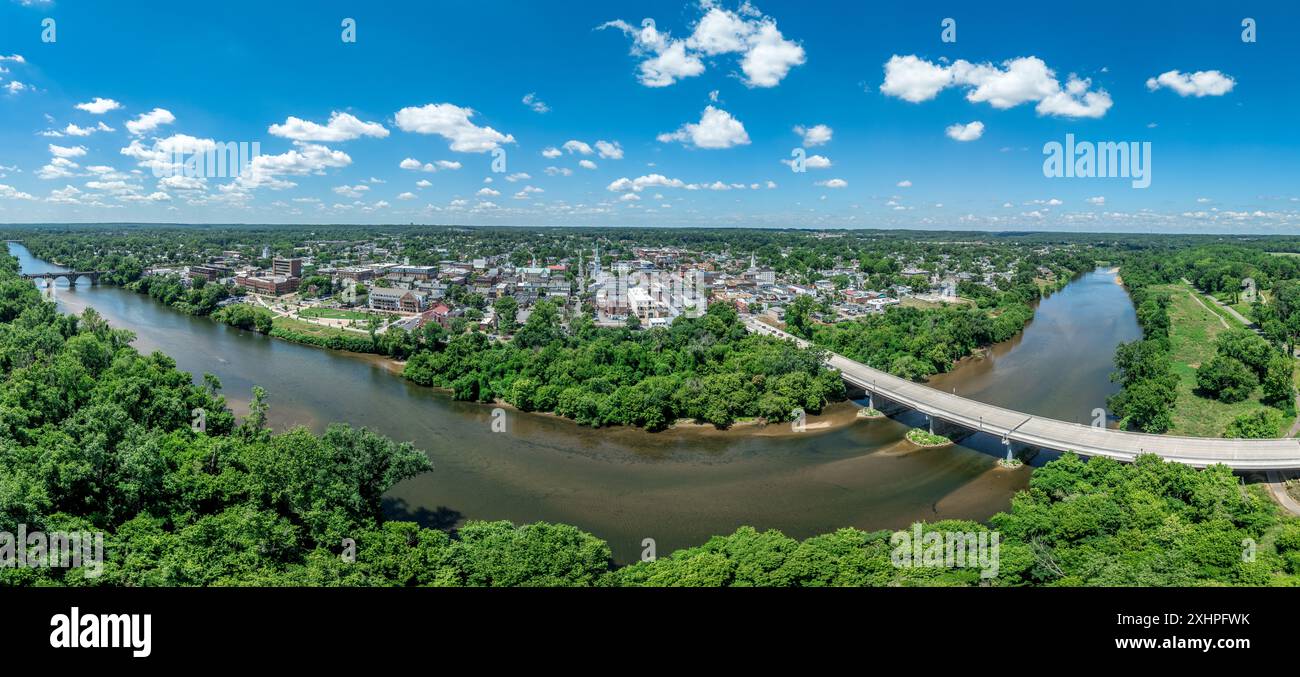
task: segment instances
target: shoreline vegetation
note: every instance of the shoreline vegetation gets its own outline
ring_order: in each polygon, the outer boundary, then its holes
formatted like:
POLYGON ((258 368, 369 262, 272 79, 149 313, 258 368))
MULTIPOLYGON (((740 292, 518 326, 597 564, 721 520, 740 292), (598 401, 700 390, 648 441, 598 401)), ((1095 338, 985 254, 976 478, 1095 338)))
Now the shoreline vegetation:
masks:
POLYGON ((1216 245, 1168 254, 1140 254, 1129 258, 1121 269, 1143 331, 1143 338, 1117 348, 1115 380, 1123 387, 1108 403, 1122 426, 1150 433, 1229 438, 1281 438, 1293 434, 1297 426, 1295 358, 1291 357, 1300 328, 1300 263, 1292 257, 1278 257, 1236 246, 1216 245), (1264 321, 1247 328, 1217 303, 1236 303, 1244 285, 1257 299, 1249 310, 1264 321), (1261 302, 1268 295, 1276 302, 1261 302), (1271 289, 1256 289, 1266 283, 1271 289))

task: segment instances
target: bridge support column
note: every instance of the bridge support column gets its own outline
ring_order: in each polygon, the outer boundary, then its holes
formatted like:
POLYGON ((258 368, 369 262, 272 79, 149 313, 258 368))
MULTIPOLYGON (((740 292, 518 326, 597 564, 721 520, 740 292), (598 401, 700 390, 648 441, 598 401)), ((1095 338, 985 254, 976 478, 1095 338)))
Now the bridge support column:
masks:
POLYGON ((1031 460, 1037 455, 1040 448, 1033 446, 1003 438, 1002 442, 1006 450, 1006 456, 1004 462, 1010 464, 1019 464, 1026 461, 1031 460))
POLYGON ((868 392, 868 406, 873 408, 888 416, 892 416, 906 410, 907 407, 891 401, 884 397, 868 392))
POLYGON ((955 441, 968 436, 974 432, 962 426, 931 415, 927 415, 929 433, 943 436, 955 441))

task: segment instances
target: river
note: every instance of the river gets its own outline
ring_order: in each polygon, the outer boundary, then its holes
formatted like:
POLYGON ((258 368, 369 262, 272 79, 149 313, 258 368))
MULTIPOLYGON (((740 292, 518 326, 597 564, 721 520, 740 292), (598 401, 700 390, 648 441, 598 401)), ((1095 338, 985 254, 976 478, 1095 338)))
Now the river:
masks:
MULTIPOLYGON (((1008 507, 1012 494, 1026 486, 1030 468, 1007 470, 995 464, 1002 446, 989 436, 975 435, 950 448, 918 450, 903 439, 907 423, 922 424, 916 415, 792 433, 784 426, 726 431, 691 428, 649 434, 636 429, 589 429, 555 417, 507 411, 505 432, 492 432, 492 407, 462 402, 397 377, 384 360, 297 345, 184 315, 141 295, 83 281, 72 289, 60 284, 54 293, 61 311, 78 313, 91 305, 114 326, 134 331, 138 350, 164 352, 197 377, 208 371, 220 377, 233 410, 244 413, 254 384, 268 390, 272 426, 281 430, 300 425, 319 431, 334 420, 364 426, 423 449, 433 462, 433 471, 395 486, 384 501, 388 515, 446 529, 469 519, 561 522, 576 525, 608 541, 618 562, 635 561, 646 538, 653 538, 659 554, 698 544, 743 525, 778 529, 798 539, 848 526, 866 529, 903 528, 916 519, 984 519, 1008 507)), ((1086 422, 1094 402, 1115 390, 1108 380, 1115 344, 1140 336, 1133 310, 1113 272, 1098 270, 1084 275, 1041 303, 1037 317, 1017 339, 994 347, 984 359, 965 361, 935 386, 1029 412, 1086 422)), ((10 242, 25 272, 61 270, 10 242)), ((809 424, 852 418, 857 405, 843 402, 809 424)))

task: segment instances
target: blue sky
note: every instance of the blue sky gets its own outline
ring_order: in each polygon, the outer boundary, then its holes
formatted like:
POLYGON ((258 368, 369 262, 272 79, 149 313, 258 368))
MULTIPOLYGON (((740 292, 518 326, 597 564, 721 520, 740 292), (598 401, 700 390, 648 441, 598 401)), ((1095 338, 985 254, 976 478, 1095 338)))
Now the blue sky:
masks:
POLYGON ((0 222, 82 221, 859 227, 1205 232, 1297 232, 1300 228, 1300 140, 1294 117, 1300 95, 1291 72, 1300 50, 1300 14, 1287 3, 1094 3, 1065 9, 1054 3, 1005 3, 977 10, 968 3, 717 2, 314 2, 130 3, 0 0, 0 222), (1069 134, 1086 141, 1151 142, 1151 187, 1137 190, 1121 178, 1050 178, 1043 176, 1043 145, 1069 134), (173 150, 197 150, 227 142, 259 142, 261 157, 239 177, 169 177, 173 150), (1257 42, 1241 41, 1245 16, 1256 20, 1257 42), (956 42, 942 42, 942 20, 956 20, 956 42), (786 166, 796 148, 808 159, 801 174, 786 166), (344 18, 356 21, 356 42, 343 42, 344 18), (42 42, 42 19, 54 19, 55 41, 42 42), (493 171, 494 149, 504 150, 505 171, 493 171))

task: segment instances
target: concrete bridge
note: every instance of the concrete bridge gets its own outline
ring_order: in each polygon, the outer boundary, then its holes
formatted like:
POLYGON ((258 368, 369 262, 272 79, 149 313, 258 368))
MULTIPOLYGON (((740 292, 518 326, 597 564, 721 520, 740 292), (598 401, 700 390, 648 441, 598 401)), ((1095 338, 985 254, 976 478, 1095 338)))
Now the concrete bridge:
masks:
POLYGON ((92 285, 97 285, 100 276, 108 274, 109 271, 68 271, 62 272, 52 271, 50 272, 23 274, 22 277, 29 280, 45 280, 51 283, 57 282, 58 279, 62 278, 66 280, 70 286, 74 286, 76 281, 81 277, 85 277, 89 279, 92 285))
MULTIPOLYGON (((979 402, 897 377, 833 353, 828 353, 827 365, 840 371, 846 383, 865 391, 878 409, 886 402, 923 413, 929 418, 933 432, 936 425, 999 436, 1007 448, 1007 457, 1011 458, 1015 445, 1073 452, 1086 456, 1101 456, 1131 463, 1139 454, 1156 454, 1167 460, 1199 468, 1220 463, 1237 470, 1279 470, 1300 468, 1300 439, 1233 439, 1184 437, 1146 434, 1066 422, 1015 411, 979 402)), ((811 347, 808 342, 750 317, 744 319, 748 331, 792 340, 803 347, 811 347)))

